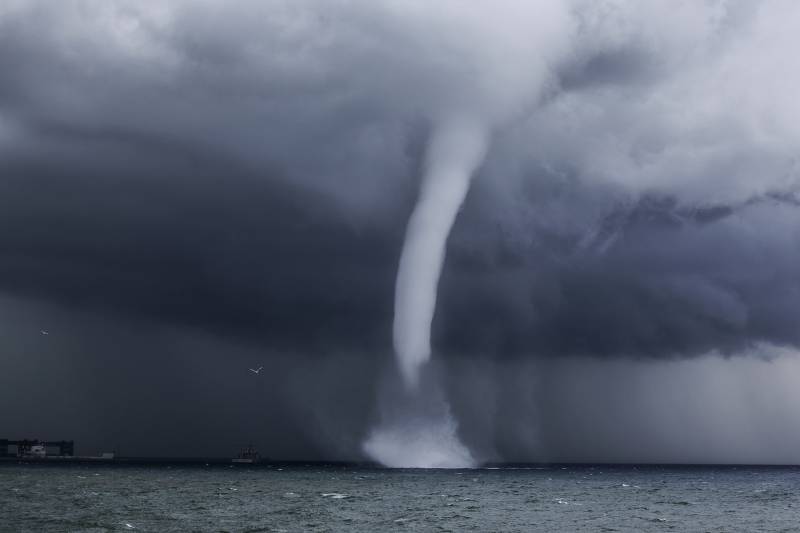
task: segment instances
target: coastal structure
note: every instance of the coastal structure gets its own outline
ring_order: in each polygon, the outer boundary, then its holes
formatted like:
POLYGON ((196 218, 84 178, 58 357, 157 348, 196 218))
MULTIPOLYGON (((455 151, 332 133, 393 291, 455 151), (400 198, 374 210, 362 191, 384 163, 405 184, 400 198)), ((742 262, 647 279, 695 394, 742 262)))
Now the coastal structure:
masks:
POLYGON ((74 456, 74 441, 60 440, 62 441, 46 441, 35 439, 26 439, 18 440, 0 439, 0 457, 23 457, 42 458, 50 456, 65 457, 70 457, 74 456), (47 453, 55 448, 54 453, 47 453))

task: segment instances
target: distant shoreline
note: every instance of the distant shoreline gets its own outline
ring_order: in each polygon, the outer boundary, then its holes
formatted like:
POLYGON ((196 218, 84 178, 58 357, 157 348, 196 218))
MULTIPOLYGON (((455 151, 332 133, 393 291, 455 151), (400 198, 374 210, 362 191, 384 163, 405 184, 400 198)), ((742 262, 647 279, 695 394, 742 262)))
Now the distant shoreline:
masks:
MULTIPOLYGON (((109 458, 86 456, 65 457, 61 456, 52 456, 43 458, 0 457, 0 465, 9 464, 36 466, 45 465, 161 466, 193 466, 197 467, 216 466, 224 466, 242 468, 339 468, 379 469, 384 470, 427 470, 410 468, 391 469, 372 462, 278 460, 263 460, 253 464, 233 463, 231 458, 165 457, 123 457, 109 458)), ((704 464, 636 463, 487 463, 472 469, 451 469, 455 470, 538 470, 583 469, 652 470, 665 469, 783 469, 800 470, 799 464, 704 464)))

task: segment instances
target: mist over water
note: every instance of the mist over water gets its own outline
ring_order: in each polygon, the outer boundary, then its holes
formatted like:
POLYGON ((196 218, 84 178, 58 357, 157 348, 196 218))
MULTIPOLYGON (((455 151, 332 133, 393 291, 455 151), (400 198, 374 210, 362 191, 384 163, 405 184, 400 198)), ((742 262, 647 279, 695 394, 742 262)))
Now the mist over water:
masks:
POLYGON ((469 468, 477 465, 470 451, 460 440, 457 433, 458 426, 445 399, 441 397, 420 400, 410 395, 397 399, 396 406, 398 410, 393 416, 387 418, 371 432, 364 444, 364 451, 375 460, 386 466, 396 468, 469 468))
POLYGON ((363 450, 368 456, 386 466, 396 468, 470 468, 476 466, 476 461, 470 451, 461 441, 458 435, 458 426, 437 375, 427 365, 420 369, 414 388, 409 388, 402 377, 402 382, 394 375, 385 376, 382 384, 379 401, 380 422, 369 434, 363 445, 363 450))

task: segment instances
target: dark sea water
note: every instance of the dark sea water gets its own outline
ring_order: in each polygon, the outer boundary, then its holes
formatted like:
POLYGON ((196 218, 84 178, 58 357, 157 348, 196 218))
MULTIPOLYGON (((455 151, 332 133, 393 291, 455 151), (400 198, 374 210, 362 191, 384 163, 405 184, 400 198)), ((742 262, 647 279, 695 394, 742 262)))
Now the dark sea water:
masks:
POLYGON ((697 468, 580 466, 529 467, 451 471, 391 470, 338 466, 200 466, 34 465, 0 464, 0 531, 252 531, 632 531, 800 531, 800 468, 697 468))

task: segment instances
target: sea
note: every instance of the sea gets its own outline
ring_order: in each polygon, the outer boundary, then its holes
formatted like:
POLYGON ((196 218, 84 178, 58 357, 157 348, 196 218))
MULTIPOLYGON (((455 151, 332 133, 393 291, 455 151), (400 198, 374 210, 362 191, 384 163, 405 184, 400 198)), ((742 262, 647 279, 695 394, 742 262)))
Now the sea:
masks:
POLYGON ((259 465, 97 464, 60 465, 0 463, 0 532, 94 532, 117 531, 167 532, 256 532, 391 531, 436 532, 479 531, 547 532, 608 531, 641 532, 658 531, 719 532, 800 531, 800 467, 683 467, 587 465, 520 465, 464 470, 420 470, 386 469, 360 465, 282 464, 259 465))

